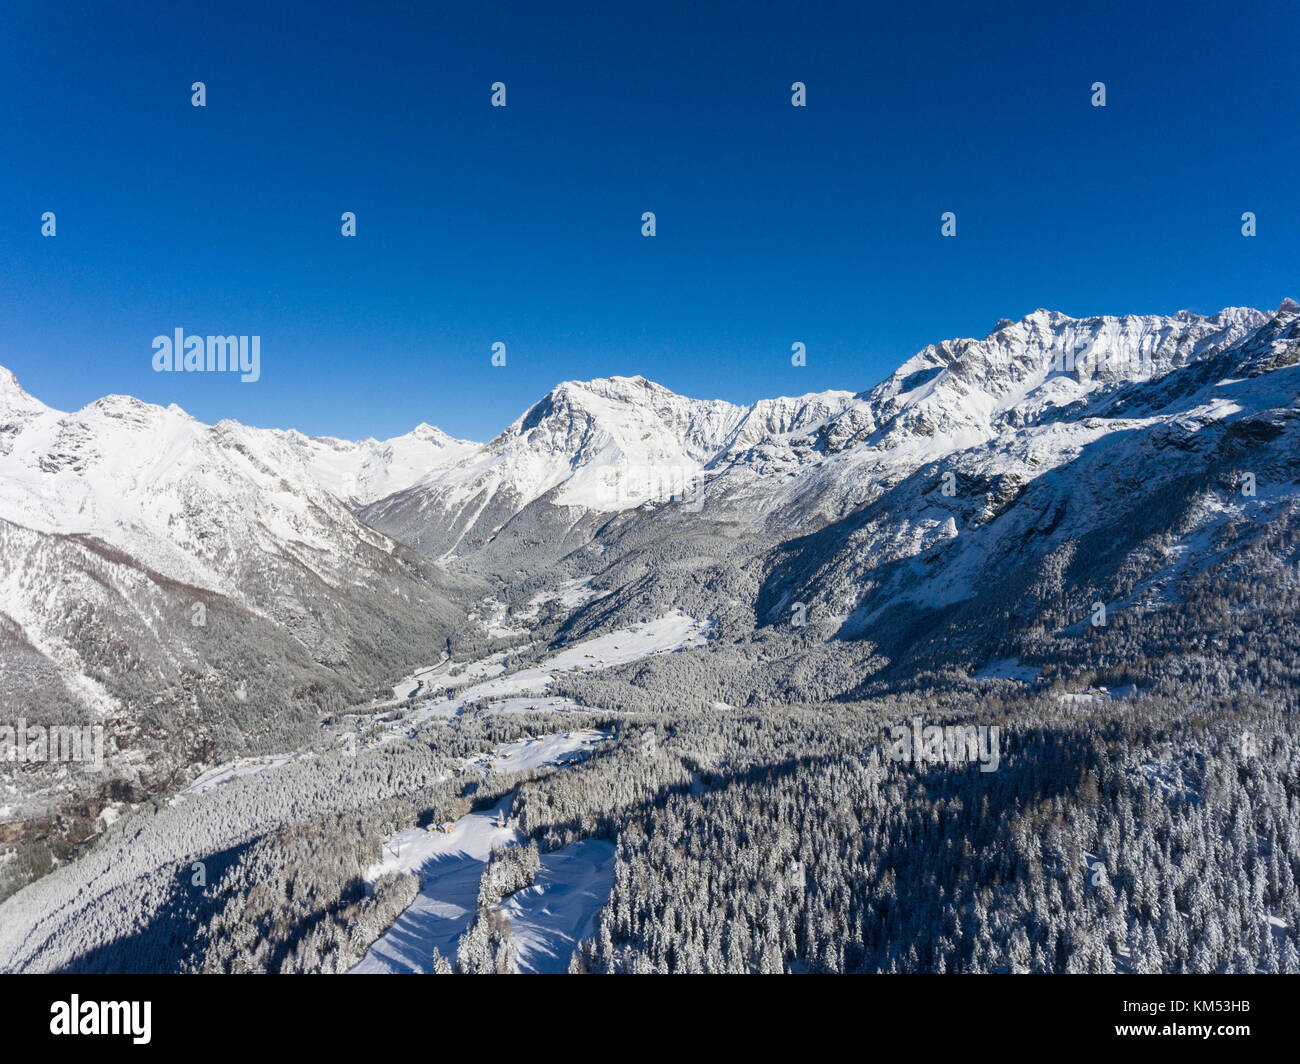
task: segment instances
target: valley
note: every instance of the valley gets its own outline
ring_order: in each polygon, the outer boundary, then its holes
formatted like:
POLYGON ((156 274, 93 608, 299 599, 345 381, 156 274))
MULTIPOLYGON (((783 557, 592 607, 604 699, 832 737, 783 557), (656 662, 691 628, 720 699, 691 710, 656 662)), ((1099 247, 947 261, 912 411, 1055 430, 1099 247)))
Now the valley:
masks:
POLYGON ((426 424, 395 440, 351 442, 217 422, 115 395, 68 414, 45 407, 0 369, 0 718, 104 728, 104 767, 92 778, 56 765, 0 765, 0 971, 422 972, 1296 970, 1300 830, 1294 820, 1300 535, 1300 307, 1288 300, 1275 310, 1076 319, 1044 310, 923 349, 875 387, 739 403, 681 397, 639 376, 560 383, 488 443, 455 440, 426 424), (889 758, 891 732, 915 718, 1000 736, 999 756, 971 766, 889 758))

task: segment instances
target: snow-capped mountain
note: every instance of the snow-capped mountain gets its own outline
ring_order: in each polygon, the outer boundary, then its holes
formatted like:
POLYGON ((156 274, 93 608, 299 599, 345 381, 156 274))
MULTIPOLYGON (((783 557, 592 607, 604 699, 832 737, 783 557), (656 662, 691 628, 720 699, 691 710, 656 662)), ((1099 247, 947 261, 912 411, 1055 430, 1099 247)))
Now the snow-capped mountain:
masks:
POLYGON ((364 519, 434 557, 470 555, 508 527, 513 550, 549 542, 580 546, 600 516, 675 497, 693 497, 704 480, 732 462, 757 460, 766 447, 788 452, 797 440, 845 409, 852 400, 850 392, 832 392, 760 401, 750 406, 686 398, 638 376, 560 383, 500 435, 457 464, 434 471, 406 490, 362 509, 364 519))
POLYGON ((437 458, 450 446, 438 435, 421 432, 386 445, 338 447, 333 465, 321 457, 329 442, 248 428, 231 421, 206 426, 175 406, 164 408, 123 396, 104 397, 71 414, 52 410, 25 393, 8 371, 0 371, 0 628, 6 648, 0 680, 0 702, 31 717, 65 714, 126 721, 124 734, 137 727, 180 730, 190 744, 216 739, 225 748, 254 745, 340 701, 357 697, 392 672, 429 656, 462 614, 447 598, 456 591, 445 575, 355 518, 339 492, 405 476, 402 466, 423 450, 437 458))
POLYGON ((823 598, 831 617, 845 620, 845 632, 860 633, 904 596, 919 608, 937 609, 974 598, 1019 568, 1102 529, 1119 545, 1160 506, 1184 507, 1236 477, 1233 469, 1273 472, 1274 500, 1289 500, 1297 490, 1291 471, 1275 468, 1287 449, 1273 437, 1291 437, 1300 379, 1290 368, 1300 354, 1300 313, 1289 299, 1272 315, 1234 307, 1207 318, 1196 316, 1072 319, 1040 311, 1017 323, 1003 323, 984 341, 958 341, 925 350, 875 390, 846 418, 858 417, 857 432, 845 433, 837 422, 827 429, 837 452, 800 492, 804 496, 831 481, 867 480, 870 485, 843 518, 800 545, 784 547, 774 584, 800 573, 771 609, 792 597, 823 598), (1279 427, 1255 437, 1245 429, 1259 418, 1279 427), (1074 370, 1060 368, 1075 353, 1074 370), (902 561, 925 557, 919 568, 902 561))
POLYGON ((274 727, 232 693, 244 672, 276 720, 302 719, 435 652, 485 574, 505 579, 507 594, 535 594, 565 578, 597 579, 604 593, 572 611, 569 634, 630 621, 665 604, 758 627, 781 624, 798 603, 818 632, 881 642, 957 616, 986 644, 1041 621, 1047 598, 1112 599, 1160 577, 1162 550, 1184 558, 1195 538, 1249 513, 1263 521, 1296 503, 1298 314, 1290 300, 1272 314, 1236 307, 1211 315, 1072 318, 1045 310, 998 324, 986 338, 950 340, 925 349, 868 392, 830 392, 742 405, 681 397, 640 377, 561 383, 488 444, 458 442, 425 425, 397 440, 354 443, 196 420, 183 412, 112 395, 71 414, 48 409, 0 371, 0 637, 6 649, 0 689, 10 706, 34 699, 55 712, 83 706, 204 732, 235 722, 224 744, 265 737, 274 727), (1232 485, 1247 470, 1268 490, 1242 497, 1232 485), (462 574, 453 578, 423 559, 449 559, 462 574), (221 623, 192 624, 197 605, 221 623))
MULTIPOLYGON (((18 412, 5 431, 5 452, 0 459, 0 517, 43 533, 95 537, 150 565, 170 578, 225 594, 238 594, 249 576, 240 564, 258 551, 291 552, 331 587, 350 581, 352 542, 390 553, 393 544, 353 520, 343 499, 328 491, 316 477, 321 441, 247 428, 229 420, 208 427, 176 407, 157 407, 126 396, 107 396, 72 414, 49 410, 19 391, 10 374, 6 408, 18 412)), ((339 466, 326 469, 326 483, 343 481, 339 466)), ((363 466, 362 451, 349 452, 357 471, 363 466)))
POLYGON ((455 466, 479 448, 480 444, 454 438, 427 423, 422 423, 409 433, 383 441, 372 439, 350 441, 329 437, 308 437, 295 430, 261 430, 263 434, 281 443, 296 455, 315 483, 352 507, 358 507, 403 490, 440 469, 455 466))
POLYGON ((842 518, 928 462, 1076 418, 1123 387, 1159 381, 1228 347, 1259 329, 1268 316, 1249 308, 1228 308, 1214 315, 1132 316, 1076 319, 1041 309, 1016 322, 1003 319, 985 339, 956 339, 925 348, 879 385, 863 393, 836 392, 761 401, 750 406, 685 398, 639 377, 561 383, 495 439, 456 463, 435 470, 408 488, 361 510, 364 520, 433 558, 456 558, 458 566, 511 573, 530 572, 584 546, 618 514, 678 499, 711 519, 740 522, 780 540, 842 518))
POLYGON ((858 397, 862 401, 827 428, 828 449, 837 450, 863 443, 879 446, 903 446, 917 440, 932 453, 939 447, 970 446, 1004 432, 1077 412, 1097 395, 1124 383, 1157 379, 1235 341, 1261 325, 1267 316, 1252 308, 1228 308, 1208 317, 1184 311, 1170 317, 1139 315, 1077 319, 1041 308, 1019 321, 1002 320, 984 340, 955 339, 925 348, 879 385, 858 397))
MULTIPOLYGON (((1159 380, 1186 379, 1175 372, 1210 358, 1260 329, 1269 316, 1250 308, 1228 308, 1208 317, 1184 311, 1169 317, 1141 315, 1076 319, 1041 309, 1016 322, 1003 319, 985 339, 955 339, 925 348, 874 388, 860 394, 820 430, 818 444, 826 459, 791 485, 785 512, 809 517, 808 527, 841 518, 925 465, 952 455, 1018 439, 1050 440, 1069 429, 1053 429, 1097 412, 1111 395, 1154 395, 1159 380)), ((1043 462, 1057 448, 1041 444, 1033 462, 1043 462)))
POLYGON ((746 615, 761 626, 789 626, 792 609, 811 632, 871 641, 887 651, 886 659, 916 669, 923 653, 974 664, 1000 644, 1087 618, 1099 601, 1121 610, 1137 601, 1159 605, 1268 528, 1292 518, 1300 503, 1300 309, 1290 299, 1271 314, 1234 307, 1214 315, 1074 319, 1040 310, 1018 322, 1001 322, 985 340, 957 340, 927 348, 879 386, 845 401, 843 410, 795 435, 779 461, 761 447, 716 464, 691 508, 666 506, 628 511, 602 523, 592 543, 565 558, 564 575, 592 575, 608 593, 572 619, 569 631, 627 619, 656 603, 672 602, 689 611, 729 610, 743 629, 746 615))

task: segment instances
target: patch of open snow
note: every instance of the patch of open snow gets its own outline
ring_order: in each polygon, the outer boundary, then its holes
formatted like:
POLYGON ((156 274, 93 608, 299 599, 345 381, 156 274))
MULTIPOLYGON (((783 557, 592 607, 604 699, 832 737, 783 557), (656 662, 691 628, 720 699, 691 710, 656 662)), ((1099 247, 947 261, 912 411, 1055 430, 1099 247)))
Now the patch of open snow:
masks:
MULTIPOLYGON (((440 827, 404 829, 384 839, 382 860, 366 871, 365 879, 372 883, 385 873, 411 873, 420 876, 421 887, 416 899, 371 947, 351 973, 430 973, 434 948, 452 962, 460 939, 476 912, 479 880, 494 847, 519 842, 514 828, 497 826, 509 814, 513 792, 488 809, 462 816, 445 833, 440 827)), ((558 950, 567 936, 591 933, 585 929, 608 895, 612 882, 613 845, 608 854, 580 843, 544 858, 539 883, 547 900, 543 905, 526 905, 524 923, 541 964, 549 951, 558 950)), ((606 733, 583 730, 505 744, 472 764, 508 773, 581 760, 606 733)), ((570 945, 560 970, 568 966, 570 945)))
POLYGON ((586 839, 541 857, 541 868, 533 885, 510 895, 500 907, 509 920, 516 947, 517 970, 521 972, 549 974, 566 972, 576 944, 594 934, 595 916, 608 900, 614 879, 615 845, 607 839, 586 839))
POLYGON ((525 611, 516 615, 519 620, 534 620, 543 604, 557 600, 561 606, 570 611, 588 603, 602 594, 591 586, 591 577, 572 579, 564 582, 553 590, 539 593, 530 600, 525 611))
POLYGON ((989 680, 1002 679, 1013 680, 1025 683, 1034 683, 1039 677, 1041 668, 1023 664, 1015 657, 991 661, 973 675, 976 680, 989 680))
MULTIPOLYGON (((496 676, 506 671, 506 660, 510 651, 502 650, 468 663, 452 662, 445 658, 437 664, 417 670, 395 686, 402 700, 419 694, 428 694, 449 689, 476 680, 496 676)), ((528 648, 520 647, 512 648, 513 653, 528 648)))
POLYGON ((507 796, 490 809, 465 815, 455 822, 450 832, 409 828, 390 836, 384 843, 385 859, 366 873, 370 882, 389 872, 408 872, 420 876, 421 888, 415 900, 374 944, 350 973, 431 973, 433 948, 453 962, 460 937, 468 927, 476 911, 480 877, 494 846, 514 844, 519 839, 512 827, 497 827, 498 816, 509 808, 513 796, 507 796))
POLYGON ((525 739, 499 746, 491 753, 468 762, 485 770, 508 774, 529 771, 551 765, 563 765, 586 759, 595 746, 609 737, 609 732, 587 729, 525 739))
POLYGON ((204 793, 229 782, 233 779, 258 773, 270 768, 281 766, 301 756, 311 756, 290 753, 259 757, 242 758, 216 766, 204 772, 190 784, 177 793, 176 798, 204 793))
POLYGON ((1167 797, 1182 796, 1195 799, 1198 795, 1196 791, 1185 784, 1180 766, 1172 761, 1149 762, 1138 767, 1139 774, 1156 787, 1167 797))
POLYGON ((584 707, 572 699, 556 696, 550 697, 510 698, 488 704, 483 711, 489 715, 540 712, 584 711, 584 707))
MULTIPOLYGON (((558 673, 581 672, 634 662, 653 655, 704 646, 711 622, 698 620, 676 610, 656 620, 591 638, 565 648, 539 664, 502 675, 504 664, 492 678, 457 692, 455 697, 441 702, 430 700, 422 704, 411 717, 402 722, 404 726, 437 717, 455 715, 472 702, 500 702, 528 695, 543 696, 558 673)), ((471 672, 480 662, 466 668, 471 672)))
POLYGON ((1065 693, 1058 696, 1058 701, 1065 704, 1077 703, 1107 702, 1133 698, 1138 692, 1136 685, 1127 685, 1110 691, 1105 686, 1092 688, 1086 691, 1065 693))

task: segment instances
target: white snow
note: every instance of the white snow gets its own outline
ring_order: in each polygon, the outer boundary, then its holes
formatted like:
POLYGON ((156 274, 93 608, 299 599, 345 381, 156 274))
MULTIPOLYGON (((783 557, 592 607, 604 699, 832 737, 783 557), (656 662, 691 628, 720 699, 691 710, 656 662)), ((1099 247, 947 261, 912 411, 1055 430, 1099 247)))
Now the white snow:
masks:
MULTIPOLYGON (((680 611, 673 611, 655 620, 588 639, 561 650, 541 663, 504 674, 504 654, 495 654, 465 667, 462 676, 493 674, 492 678, 457 691, 453 697, 442 700, 430 699, 420 704, 414 713, 399 722, 402 728, 435 718, 455 716, 473 702, 507 703, 514 712, 523 711, 525 697, 537 696, 537 708, 548 708, 543 697, 558 674, 602 669, 641 660, 652 655, 702 647, 706 643, 710 622, 693 618, 680 611)), ((429 691, 455 686, 446 672, 426 677, 429 691)))
POLYGON ((973 677, 978 680, 989 680, 1002 679, 1013 680, 1025 683, 1032 683, 1036 681, 1041 671, 1038 667, 1022 664, 1017 657, 1006 659, 1001 659, 990 662, 976 672, 973 677))
POLYGON ((98 819, 103 821, 106 827, 110 827, 120 819, 125 803, 120 801, 108 804, 100 813, 98 819))
MULTIPOLYGON (((420 894, 351 971, 355 973, 430 973, 433 948, 453 962, 459 940, 475 914, 480 876, 494 846, 513 845, 520 841, 513 828, 496 826, 503 814, 508 815, 514 794, 505 796, 490 809, 470 813, 455 822, 449 834, 434 825, 429 831, 410 827, 385 839, 383 860, 366 871, 366 879, 372 883, 385 873, 397 872, 418 874, 421 882, 420 894)), ((520 900, 520 933, 527 931, 527 956, 539 965, 559 964, 563 971, 571 953, 563 954, 563 943, 586 933, 595 912, 603 905, 612 884, 613 846, 608 843, 587 841, 543 857, 533 897, 520 900)), ((549 765, 564 765, 582 757, 606 735, 598 731, 578 731, 506 744, 469 763, 487 771, 517 772, 549 765)), ((553 970, 545 966, 525 970, 553 970)))
POLYGON ((511 827, 501 828, 494 824, 502 810, 509 810, 511 795, 490 809, 460 817, 449 835, 437 830, 407 829, 385 839, 385 860, 366 874, 372 882, 385 872, 408 872, 420 875, 421 889, 415 901, 371 947, 351 973, 431 973, 434 947, 449 961, 454 961, 457 945, 476 912, 480 876, 494 845, 512 845, 519 839, 511 827))
POLYGON ((557 602, 567 610, 571 611, 600 597, 602 593, 591 586, 591 577, 571 579, 562 583, 552 590, 541 592, 530 599, 525 609, 514 614, 514 619, 525 624, 530 624, 535 621, 542 605, 551 602, 557 602))
POLYGON ((555 696, 550 697, 511 698, 489 703, 484 711, 488 714, 520 714, 536 712, 546 712, 581 711, 585 708, 572 699, 555 696))
POLYGON ((586 839, 541 857, 541 868, 533 885, 506 898, 501 907, 510 922, 517 953, 517 971, 524 973, 554 974, 566 972, 574 949, 579 942, 594 935, 594 917, 608 900, 612 887, 616 851, 613 843, 602 839, 586 839))
POLYGON ((585 759, 598 744, 609 737, 607 733, 597 730, 582 729, 560 734, 528 738, 497 747, 492 753, 466 762, 483 770, 507 774, 525 772, 552 765, 562 765, 585 759))
POLYGON ((785 447, 794 436, 806 436, 854 401, 850 392, 830 392, 761 401, 747 408, 723 401, 685 398, 640 377, 616 377, 560 384, 492 441, 454 465, 433 471, 384 511, 388 516, 425 523, 435 514, 443 527, 461 529, 459 538, 445 546, 444 557, 454 556, 461 540, 498 496, 508 499, 513 512, 548 494, 551 503, 581 511, 612 512, 692 494, 703 481, 706 469, 733 453, 743 454, 766 443, 785 447))
POLYGON ((1156 787, 1167 797, 1183 796, 1193 798, 1198 796, 1196 791, 1184 782, 1181 766, 1171 760, 1166 759, 1158 762, 1151 762, 1138 766, 1138 773, 1150 783, 1156 787))
POLYGON ((201 794, 226 784, 238 778, 259 773, 268 769, 281 766, 306 755, 291 753, 283 753, 258 757, 241 758, 218 765, 204 772, 186 787, 177 792, 176 798, 201 794))
POLYGON ((408 434, 383 441, 370 438, 354 442, 328 437, 308 437, 294 430, 254 430, 286 444, 302 462, 316 482, 349 505, 362 505, 406 489, 435 470, 452 465, 479 449, 480 444, 451 437, 432 426, 421 424, 408 434))

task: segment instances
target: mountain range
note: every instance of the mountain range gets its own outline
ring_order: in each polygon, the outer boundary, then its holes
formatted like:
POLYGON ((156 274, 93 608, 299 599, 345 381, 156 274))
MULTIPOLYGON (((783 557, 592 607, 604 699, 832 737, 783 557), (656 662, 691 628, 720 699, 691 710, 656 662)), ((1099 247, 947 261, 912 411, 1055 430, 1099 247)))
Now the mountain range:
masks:
MULTIPOLYGON (((70 414, 46 408, 0 368, 0 710, 38 720, 112 721, 123 756, 148 791, 192 761, 234 751, 279 748, 310 731, 320 716, 365 699, 411 669, 484 635, 469 618, 488 594, 515 610, 566 581, 586 580, 601 593, 560 617, 548 637, 560 642, 675 608, 716 621, 716 638, 762 641, 795 623, 799 641, 852 649, 855 675, 825 697, 940 667, 971 671, 1031 653, 1033 640, 1087 621, 1097 607, 1157 609, 1188 581, 1299 503, 1300 308, 1288 299, 1273 313, 1230 307, 1216 314, 1074 318, 1044 310, 1000 323, 983 339, 953 339, 925 348, 874 388, 762 400, 749 406, 683 397, 639 376, 561 383, 486 444, 453 439, 426 424, 395 440, 351 442, 223 422, 206 426, 179 409, 111 395, 70 414)), ((805 692, 802 670, 791 664, 786 693, 805 692)))

